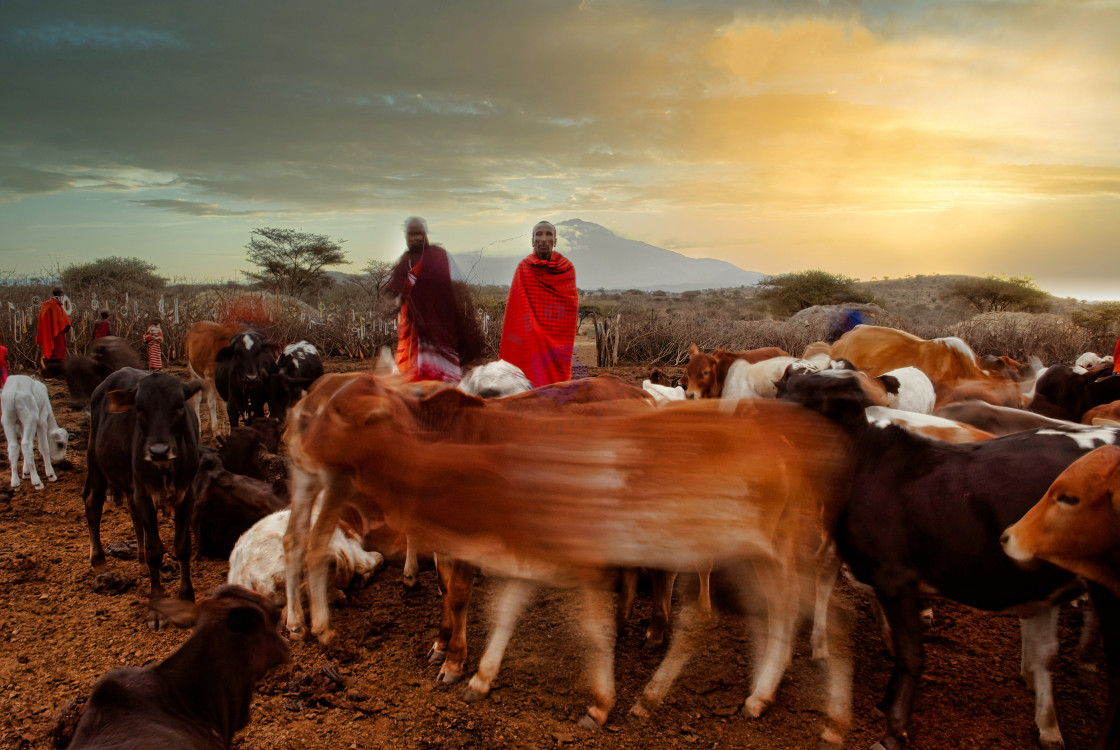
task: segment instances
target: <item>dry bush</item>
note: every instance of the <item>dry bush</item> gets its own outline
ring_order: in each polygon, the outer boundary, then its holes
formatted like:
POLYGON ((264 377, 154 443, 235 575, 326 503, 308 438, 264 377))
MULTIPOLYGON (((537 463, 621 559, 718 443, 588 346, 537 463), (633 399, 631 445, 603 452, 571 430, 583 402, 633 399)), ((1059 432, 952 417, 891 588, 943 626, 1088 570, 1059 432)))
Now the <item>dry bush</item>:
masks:
POLYGON ((955 326, 943 335, 961 336, 980 355, 1006 355, 1022 361, 1036 355, 1044 364, 1073 363, 1080 354, 1089 351, 1110 353, 1114 342, 1111 338, 1074 324, 1067 316, 1052 314, 1035 314, 1019 312, 984 313, 955 326))

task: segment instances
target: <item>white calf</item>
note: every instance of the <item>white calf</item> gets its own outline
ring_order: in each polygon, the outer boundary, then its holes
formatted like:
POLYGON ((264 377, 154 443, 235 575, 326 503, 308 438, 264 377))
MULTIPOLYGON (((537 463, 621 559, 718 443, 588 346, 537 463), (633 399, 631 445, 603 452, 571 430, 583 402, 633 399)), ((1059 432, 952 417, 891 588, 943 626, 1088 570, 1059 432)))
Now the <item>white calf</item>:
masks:
MULTIPOLYGON (((291 511, 286 509, 271 514, 257 522, 239 538, 231 554, 228 582, 249 588, 269 598, 280 607, 284 607, 286 601, 285 564, 283 537, 287 529, 291 511)), ((340 527, 335 529, 329 545, 332 574, 331 587, 341 589, 348 588, 356 575, 363 585, 384 563, 381 553, 364 550, 359 539, 351 530, 340 527)))
POLYGON ((1107 364, 1112 364, 1113 360, 1111 356, 1101 357, 1092 352, 1086 352, 1078 357, 1072 369, 1075 374, 1082 374, 1094 368, 1107 364))
POLYGON ((58 480, 51 461, 60 462, 65 458, 69 434, 65 429, 59 427, 54 416, 45 384, 28 376, 11 375, 0 393, 0 405, 3 429, 8 443, 8 456, 11 467, 11 487, 16 488, 20 485, 19 458, 22 451, 23 458, 23 476, 30 477, 34 489, 43 489, 44 485, 36 469, 34 458, 34 443, 37 438, 47 480, 53 482, 58 480))
POLYGON ((731 364, 726 377, 721 398, 725 400, 748 398, 774 398, 777 394, 777 382, 782 379, 790 365, 797 364, 809 371, 817 371, 816 366, 798 358, 778 356, 753 364, 743 360, 737 360, 731 364))

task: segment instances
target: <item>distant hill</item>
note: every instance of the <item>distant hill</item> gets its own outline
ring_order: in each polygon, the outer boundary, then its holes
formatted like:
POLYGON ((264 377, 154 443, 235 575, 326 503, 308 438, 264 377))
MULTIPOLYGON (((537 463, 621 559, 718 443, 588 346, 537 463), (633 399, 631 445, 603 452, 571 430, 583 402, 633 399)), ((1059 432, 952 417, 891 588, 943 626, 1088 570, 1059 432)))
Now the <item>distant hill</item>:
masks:
MULTIPOLYGON (((712 259, 696 259, 642 242, 621 237, 600 225, 578 219, 570 219, 556 224, 559 237, 558 249, 575 264, 578 288, 589 290, 604 289, 624 290, 631 289, 677 292, 753 285, 763 278, 764 274, 744 270, 730 263, 712 259)), ((524 256, 502 257, 465 253, 452 255, 456 263, 471 283, 508 285, 517 265, 524 256)))

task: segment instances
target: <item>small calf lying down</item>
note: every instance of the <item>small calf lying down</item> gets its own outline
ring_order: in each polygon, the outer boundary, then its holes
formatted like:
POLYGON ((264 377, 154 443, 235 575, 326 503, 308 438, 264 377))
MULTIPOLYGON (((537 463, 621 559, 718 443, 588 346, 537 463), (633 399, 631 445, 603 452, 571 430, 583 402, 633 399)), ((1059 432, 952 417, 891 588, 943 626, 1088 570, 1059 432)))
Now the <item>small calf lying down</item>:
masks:
POLYGON ((201 553, 206 557, 224 559, 229 555, 240 536, 257 522, 288 505, 287 499, 279 497, 268 482, 230 472, 224 468, 217 454, 203 447, 200 452, 198 472, 194 481, 195 501, 191 524, 201 553))
POLYGON ((531 390, 533 386, 521 369, 515 365, 502 359, 473 368, 459 383, 458 388, 465 393, 483 398, 496 398, 509 396, 531 390))
POLYGON ((194 623, 194 634, 174 653, 159 664, 143 668, 125 667, 112 670, 98 679, 69 747, 73 750, 187 750, 222 750, 230 748, 235 733, 248 724, 250 703, 255 683, 270 669, 289 660, 288 642, 276 632, 280 610, 263 596, 238 586, 222 585, 198 605, 165 599, 161 602, 172 622, 185 628, 194 623))
MULTIPOLYGON (((283 537, 287 529, 291 512, 289 508, 270 514, 256 523, 238 539, 230 557, 229 583, 244 586, 267 597, 279 607, 286 603, 283 537)), ((331 570, 331 587, 335 589, 350 589, 356 577, 363 587, 384 564, 384 557, 376 551, 367 551, 362 547, 361 539, 347 523, 335 529, 329 544, 329 554, 331 570)))
POLYGON ((44 472, 48 481, 54 482, 58 479, 52 462, 60 462, 65 458, 69 435, 65 429, 59 427, 55 419, 45 384, 31 377, 22 375, 11 375, 7 380, 0 395, 0 416, 8 446, 8 456, 11 469, 11 488, 18 488, 20 484, 20 456, 22 451, 23 461, 22 472, 24 477, 29 477, 34 489, 43 489, 44 485, 37 471, 34 460, 34 445, 37 440, 44 467, 44 472))

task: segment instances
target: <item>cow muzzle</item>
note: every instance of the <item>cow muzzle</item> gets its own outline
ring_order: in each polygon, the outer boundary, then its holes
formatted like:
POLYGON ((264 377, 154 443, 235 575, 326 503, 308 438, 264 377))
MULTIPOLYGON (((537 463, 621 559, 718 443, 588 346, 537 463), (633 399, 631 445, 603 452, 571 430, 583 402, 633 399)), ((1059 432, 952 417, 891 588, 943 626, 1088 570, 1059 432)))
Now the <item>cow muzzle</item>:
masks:
POLYGON ((165 443, 153 443, 148 446, 147 455, 147 460, 154 462, 164 462, 172 460, 176 458, 176 454, 172 445, 165 443))

